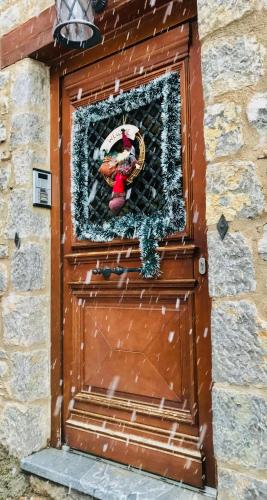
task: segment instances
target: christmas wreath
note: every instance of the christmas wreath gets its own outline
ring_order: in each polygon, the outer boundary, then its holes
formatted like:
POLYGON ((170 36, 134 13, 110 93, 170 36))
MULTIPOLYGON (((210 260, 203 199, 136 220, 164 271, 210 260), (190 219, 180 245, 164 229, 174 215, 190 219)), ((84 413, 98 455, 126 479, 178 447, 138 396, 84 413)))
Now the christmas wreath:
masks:
MULTIPOLYGON (((181 133, 181 103, 179 78, 177 72, 171 72, 139 87, 97 103, 77 109, 74 113, 72 135, 72 207, 73 223, 76 237, 81 240, 85 239, 100 242, 106 242, 111 241, 115 238, 139 238, 142 263, 142 274, 144 278, 154 278, 160 274, 160 258, 157 250, 158 240, 184 229, 185 225, 185 214, 182 184, 181 133), (89 146, 91 134, 97 123, 107 120, 111 116, 117 117, 122 123, 122 117, 133 110, 140 110, 140 116, 144 107, 159 99, 161 103, 161 147, 159 152, 161 163, 161 182, 163 187, 164 203, 163 207, 147 215, 136 213, 132 211, 118 216, 114 216, 100 223, 92 223, 89 216, 90 198, 91 187, 88 182, 92 158, 89 146)), ((115 179, 104 174, 103 182, 108 181, 113 188, 115 179)), ((144 164, 144 170, 138 175, 141 177, 146 168, 144 164)), ((124 184, 129 179, 123 179, 124 184)), ((128 143, 128 149, 132 148, 128 143)))
POLYGON ((144 141, 137 127, 133 125, 124 123, 122 127, 118 127, 110 133, 102 145, 100 149, 104 154, 104 158, 99 170, 108 184, 113 188, 112 193, 112 197, 109 203, 109 207, 114 215, 118 215, 126 202, 126 184, 131 184, 141 171, 144 165, 145 155, 145 146, 144 141), (122 142, 122 152, 112 153, 113 146, 117 145, 118 141, 122 142), (134 145, 135 138, 138 138, 140 151, 139 158, 136 158, 136 151, 134 145))

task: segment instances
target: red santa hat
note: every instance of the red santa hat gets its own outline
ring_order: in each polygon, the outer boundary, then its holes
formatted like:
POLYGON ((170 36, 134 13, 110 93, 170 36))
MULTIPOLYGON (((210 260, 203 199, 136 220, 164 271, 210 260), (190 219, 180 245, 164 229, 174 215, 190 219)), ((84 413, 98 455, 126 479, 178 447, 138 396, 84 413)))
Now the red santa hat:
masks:
POLYGON ((126 149, 131 149, 132 147, 132 141, 128 138, 126 134, 125 129, 121 129, 122 131, 122 138, 123 148, 126 149))

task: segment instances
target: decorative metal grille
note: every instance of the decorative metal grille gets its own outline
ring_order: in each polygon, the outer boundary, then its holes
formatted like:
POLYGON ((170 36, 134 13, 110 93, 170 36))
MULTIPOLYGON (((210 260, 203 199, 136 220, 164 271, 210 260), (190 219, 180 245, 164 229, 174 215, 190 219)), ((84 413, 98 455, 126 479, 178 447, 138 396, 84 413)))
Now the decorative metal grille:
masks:
MULTIPOLYGON (((163 194, 163 190, 161 174, 162 120, 161 121, 162 106, 161 108, 162 100, 158 99, 149 104, 126 114, 126 122, 137 126, 144 137, 146 148, 146 156, 144 169, 134 181, 127 191, 127 202, 120 214, 120 216, 130 212, 137 215, 139 214, 150 215, 163 208, 165 201, 163 194)), ((100 147, 104 140, 111 131, 122 124, 122 116, 115 116, 108 119, 99 121, 90 127, 89 142, 89 158, 91 158, 88 181, 89 195, 89 206, 88 217, 89 223, 95 223, 100 224, 115 216, 110 211, 108 205, 112 191, 103 178, 98 172, 99 164, 99 160, 95 159, 97 155, 95 153, 100 147)), ((136 143, 137 153, 138 155, 138 147, 136 143)))

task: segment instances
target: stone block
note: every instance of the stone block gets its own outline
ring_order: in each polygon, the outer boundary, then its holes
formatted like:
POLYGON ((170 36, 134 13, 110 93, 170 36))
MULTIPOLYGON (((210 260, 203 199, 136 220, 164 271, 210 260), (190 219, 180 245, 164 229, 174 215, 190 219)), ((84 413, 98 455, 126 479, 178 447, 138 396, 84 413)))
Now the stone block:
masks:
POLYGON ((256 307, 248 301, 243 300, 238 302, 214 302, 212 310, 212 339, 213 361, 213 381, 221 383, 226 383, 240 385, 250 385, 265 386, 267 383, 267 364, 264 359, 264 354, 258 337, 261 327, 257 319, 257 314, 256 307))
POLYGON ((8 245, 2 244, 0 244, 0 258, 4 258, 8 257, 9 252, 8 251, 8 245))
POLYGON ((14 151, 12 158, 12 162, 14 171, 15 183, 18 185, 32 184, 32 171, 33 167, 40 168, 47 167, 47 155, 35 152, 33 149, 27 147, 27 149, 25 150, 14 151))
POLYGON ((254 478, 247 474, 246 475, 238 472, 227 469, 223 469, 219 466, 218 473, 218 498, 224 500, 251 500, 262 499, 267 498, 267 480, 262 480, 254 478))
POLYGON ((234 90, 238 90, 250 85, 256 84, 264 73, 264 60, 265 48, 253 37, 243 36, 229 37, 209 42, 204 44, 202 48, 202 67, 204 92, 207 99, 234 90))
POLYGON ((258 93, 253 96, 249 103, 247 107, 247 116, 250 124, 256 128, 259 134, 262 143, 265 141, 267 132, 267 92, 265 93, 258 93))
POLYGON ((258 0, 197 0, 198 8, 198 20, 200 36, 202 38, 220 28, 224 27, 254 10, 258 0))
POLYGON ((11 95, 13 103, 16 109, 20 107, 38 106, 38 108, 42 113, 42 107, 47 114, 49 106, 49 70, 45 65, 31 59, 24 59, 15 65, 11 80, 12 81, 11 88, 11 95))
POLYGON ((0 294, 6 291, 7 290, 8 278, 7 268, 5 264, 1 263, 0 264, 0 294))
POLYGON ((234 220, 236 218, 254 218, 262 213, 264 209, 264 195, 259 181, 256 174, 255 165, 251 162, 240 161, 210 164, 207 166, 207 216, 208 224, 213 224, 217 223, 223 211, 225 216, 228 221, 234 220))
POLYGON ((8 209, 7 200, 3 198, 5 197, 0 196, 0 238, 2 239, 6 230, 7 216, 8 209))
POLYGON ((22 113, 14 114, 12 118, 11 127, 11 142, 13 147, 28 145, 32 143, 37 144, 45 144, 49 141, 48 133, 48 129, 46 129, 43 119, 39 115, 35 113, 26 112, 22 113))
POLYGON ((34 406, 27 407, 8 404, 4 409, 2 413, 0 427, 0 442, 5 445, 14 456, 19 457, 27 456, 36 451, 46 446, 46 441, 48 437, 48 424, 47 424, 49 417, 46 407, 34 405, 34 406))
POLYGON ((263 236, 258 243, 258 251, 261 257, 265 260, 267 260, 267 224, 265 224, 263 228, 263 236))
POLYGON ((10 396, 19 401, 33 401, 39 399, 45 398, 49 396, 49 372, 48 353, 44 350, 37 350, 29 353, 17 352, 12 352, 9 357, 10 361, 10 375, 9 386, 10 396))
POLYGON ((209 269, 209 288, 211 297, 218 297, 231 296, 246 292, 254 291, 256 287, 252 254, 244 238, 241 233, 228 233, 223 241, 221 239, 217 231, 208 232, 209 269))
POLYGON ((6 237, 13 240, 16 232, 18 233, 21 238, 24 238, 32 236, 37 237, 45 237, 49 238, 50 234, 49 226, 50 218, 50 213, 46 212, 36 213, 36 209, 32 208, 32 198, 31 191, 26 189, 14 189, 10 196, 8 211, 8 216, 6 237))
POLYGON ((0 124, 0 143, 2 143, 6 141, 7 137, 7 131, 5 123, 1 121, 0 124))
POLYGON ((0 166, 0 191, 5 191, 9 188, 10 184, 11 170, 11 166, 8 164, 4 164, 6 165, 0 166))
POLYGON ((19 4, 18 4, 11 6, 3 11, 2 13, 1 11, 0 22, 0 34, 1 36, 9 31, 21 22, 19 4))
POLYGON ((0 378, 3 378, 8 372, 8 365, 6 361, 4 361, 0 360, 0 378))
POLYGON ((48 341, 49 331, 49 315, 48 298, 39 296, 22 297, 11 294, 2 300, 3 321, 3 336, 5 344, 20 346, 31 346, 40 343, 45 343, 48 341))
POLYGON ((8 85, 9 84, 10 72, 7 70, 3 70, 1 71, 0 72, 0 90, 1 90, 5 89, 8 85))
POLYGON ((1 148, 0 151, 0 160, 9 160, 11 157, 11 148, 9 147, 5 148, 1 148))
POLYGON ((231 101, 223 103, 207 106, 204 119, 204 127, 206 151, 206 156, 208 161, 212 161, 216 158, 231 155, 239 151, 243 145, 244 142, 241 124, 241 108, 231 101))
POLYGON ((11 267, 12 283, 15 290, 25 291, 42 289, 44 285, 44 254, 43 249, 39 244, 24 244, 20 249, 15 251, 12 258, 11 267))
POLYGON ((9 98, 6 96, 0 96, 0 114, 3 115, 7 114, 9 110, 9 98))
POLYGON ((245 394, 234 390, 214 389, 213 394, 213 422, 214 444, 216 458, 230 465, 238 464, 244 467, 250 467, 250 474, 253 469, 260 470, 264 470, 267 466, 267 422, 266 418, 267 408, 267 404, 264 398, 255 394, 245 394))

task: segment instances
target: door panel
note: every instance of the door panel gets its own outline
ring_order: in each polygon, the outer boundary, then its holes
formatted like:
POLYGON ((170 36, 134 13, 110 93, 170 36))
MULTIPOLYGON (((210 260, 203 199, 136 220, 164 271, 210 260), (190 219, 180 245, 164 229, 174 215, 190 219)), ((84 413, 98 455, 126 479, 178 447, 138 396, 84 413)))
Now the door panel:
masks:
POLYGON ((172 298, 170 294, 165 301, 153 299, 151 295, 142 299, 142 307, 140 307, 140 293, 130 295, 124 294, 123 300, 120 292, 113 291, 113 298, 102 295, 100 285, 97 300, 91 298, 76 290, 79 299, 75 307, 75 321, 78 325, 77 338, 81 352, 75 361, 75 366, 80 366, 80 372, 76 379, 81 380, 80 390, 88 392, 100 391, 106 395, 123 393, 133 398, 161 404, 180 408, 182 403, 183 409, 189 408, 190 397, 194 399, 194 391, 188 382, 190 378, 190 357, 193 353, 192 316, 192 300, 188 296, 186 300, 183 294, 179 299, 177 294, 172 298))
POLYGON ((71 447, 199 486, 203 485, 207 463, 211 463, 212 448, 209 430, 210 414, 210 377, 209 340, 206 333, 209 329, 209 302, 207 288, 207 277, 198 273, 198 258, 206 255, 205 222, 205 176, 202 144, 202 129, 196 131, 196 115, 192 107, 196 97, 193 91, 195 64, 191 67, 197 50, 190 43, 190 25, 186 25, 164 33, 65 77, 62 86, 63 203, 64 255, 63 273, 64 289, 63 307, 64 317, 64 438, 71 447), (137 240, 114 240, 108 243, 97 243, 77 240, 73 232, 71 217, 71 134, 72 114, 76 108, 101 100, 114 93, 114 83, 119 77, 121 90, 125 91, 150 81, 169 70, 176 71, 180 74, 182 102, 182 136, 183 186, 187 217, 186 229, 162 241, 158 249, 161 260, 161 274, 158 279, 145 280, 137 272, 112 275, 107 279, 92 275, 92 268, 140 267, 140 254, 137 240), (199 368, 201 361, 202 365, 201 378, 199 368))
POLYGON ((163 321, 162 312, 149 309, 138 309, 133 305, 125 308, 117 307, 117 300, 111 307, 100 307, 92 311, 87 310, 84 317, 85 331, 85 359, 91 359, 90 364, 85 363, 84 372, 84 383, 88 386, 107 390, 111 386, 117 392, 121 392, 156 398, 164 398, 171 401, 179 401, 180 391, 178 385, 181 380, 180 359, 181 355, 180 338, 178 329, 179 321, 178 314, 174 315, 169 310, 163 321), (101 360, 93 359, 94 352, 101 352, 101 360), (168 331, 171 340, 168 340, 168 331))

